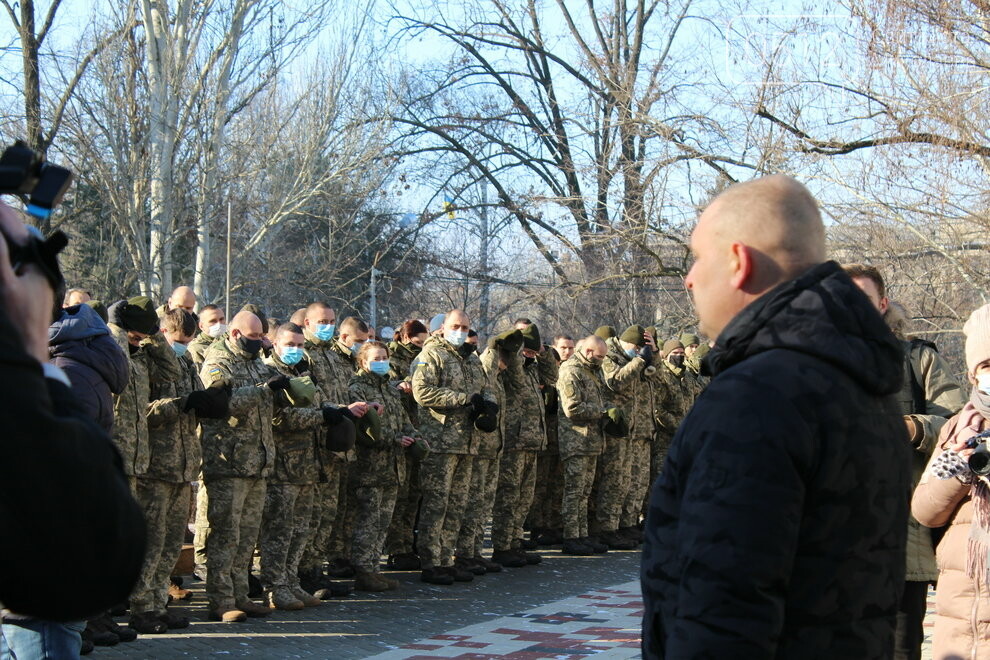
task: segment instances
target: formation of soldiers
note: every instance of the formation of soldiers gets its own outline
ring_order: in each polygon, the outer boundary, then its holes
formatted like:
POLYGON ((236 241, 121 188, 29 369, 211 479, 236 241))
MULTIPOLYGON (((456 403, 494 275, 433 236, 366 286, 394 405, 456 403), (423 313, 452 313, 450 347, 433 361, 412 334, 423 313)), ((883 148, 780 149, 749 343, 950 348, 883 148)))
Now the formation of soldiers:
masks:
MULTIPOLYGON (((119 302, 102 312, 130 364, 130 384, 114 398, 114 438, 148 522, 148 550, 142 575, 130 599, 130 627, 148 635, 189 626, 187 619, 169 613, 168 601, 189 595, 169 581, 191 517, 195 522, 196 574, 205 579, 210 619, 231 623, 270 613, 271 609, 298 610, 353 590, 395 590, 399 583, 382 572, 383 553, 389 570, 419 570, 423 582, 444 585, 540 562, 536 547, 559 546, 563 554, 584 555, 637 547, 649 485, 663 467, 664 454, 679 424, 705 383, 698 366, 707 345, 691 333, 660 343, 655 328, 635 325, 618 332, 606 325, 579 341, 562 334, 545 343, 536 324, 525 318, 481 345, 468 316, 459 309, 378 332, 356 316, 338 321, 333 307, 319 301, 297 310, 283 323, 248 304, 228 321, 220 308, 208 304, 194 313, 196 299, 189 287, 179 287, 161 308, 142 296, 119 302), (252 589, 254 554, 259 556, 261 595, 252 589), (483 539, 490 522, 492 553, 485 557, 483 539)), ((85 301, 79 292, 70 292, 66 305, 85 301)))

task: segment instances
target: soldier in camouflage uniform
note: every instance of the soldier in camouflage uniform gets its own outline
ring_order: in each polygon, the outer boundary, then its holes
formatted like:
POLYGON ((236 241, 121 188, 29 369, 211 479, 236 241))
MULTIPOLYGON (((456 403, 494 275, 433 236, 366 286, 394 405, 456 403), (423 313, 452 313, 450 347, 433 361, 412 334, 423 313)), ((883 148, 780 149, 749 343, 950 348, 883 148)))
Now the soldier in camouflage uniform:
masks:
POLYGON ((150 383, 150 403, 147 407, 149 458, 147 470, 136 478, 136 491, 147 521, 148 542, 141 574, 130 597, 130 626, 142 634, 155 634, 189 626, 189 619, 166 612, 169 578, 181 551, 190 502, 190 482, 198 477, 201 465, 201 451, 198 433, 198 417, 227 418, 230 394, 223 388, 203 389, 195 367, 186 352, 186 345, 191 341, 196 329, 194 315, 180 308, 167 311, 162 319, 162 334, 173 351, 182 370, 182 377, 175 381, 154 381, 150 383))
POLYGON ((505 441, 499 469, 499 479, 493 511, 492 534, 493 555, 492 560, 507 567, 517 567, 538 563, 541 559, 538 554, 524 552, 521 546, 524 522, 532 504, 535 486, 537 454, 546 448, 547 441, 545 409, 537 354, 544 350, 537 326, 531 323, 516 323, 523 336, 522 354, 507 355, 507 367, 500 375, 506 396, 505 419, 505 441))
POLYGON ((561 512, 563 523, 563 554, 591 555, 594 549, 586 543, 589 535, 588 506, 598 458, 603 449, 605 441, 601 423, 607 407, 604 394, 605 386, 601 379, 601 365, 607 353, 607 346, 599 337, 592 335, 578 342, 573 356, 561 364, 557 383, 561 412, 559 431, 559 447, 564 475, 564 482, 561 512))
POLYGON ((650 482, 652 483, 661 472, 667 451, 679 425, 690 409, 695 396, 696 387, 695 382, 683 363, 683 345, 677 340, 669 340, 663 344, 663 359, 652 379, 654 388, 654 410, 656 422, 656 431, 651 449, 650 468, 650 482))
MULTIPOLYGON (((278 409, 273 420, 273 439, 276 449, 275 464, 267 482, 260 541, 261 582, 271 606, 278 609, 293 610, 319 605, 321 601, 302 588, 298 574, 302 554, 310 540, 314 498, 319 469, 317 447, 324 421, 321 405, 321 396, 314 384, 309 392, 300 395, 290 389, 293 406, 278 409)), ((303 349, 305 341, 302 328, 292 323, 277 327, 271 356, 264 359, 265 363, 280 373, 299 382, 310 375, 310 366, 303 349)))
POLYGON ((241 311, 231 321, 229 337, 212 345, 206 353, 200 376, 205 385, 210 386, 222 383, 231 386, 230 418, 225 420, 202 420, 203 477, 208 496, 208 516, 210 528, 207 549, 207 574, 206 593, 209 603, 211 619, 227 622, 244 621, 246 616, 264 616, 272 611, 248 599, 248 575, 259 532, 266 492, 266 480, 275 462, 275 447, 272 435, 272 423, 277 409, 288 405, 285 392, 290 385, 289 379, 258 359, 263 334, 261 320, 252 313, 241 311))
POLYGON ((433 337, 426 342, 413 375, 413 394, 420 407, 420 430, 433 449, 422 462, 420 476, 423 495, 419 526, 419 548, 423 570, 421 577, 423 581, 438 584, 450 584, 455 580, 468 581, 473 578, 471 573, 453 566, 454 548, 459 532, 470 485, 473 457, 478 452, 474 440, 472 413, 484 413, 486 399, 494 402, 481 369, 473 368, 479 358, 473 351, 461 350, 469 329, 469 319, 461 310, 453 310, 445 316, 441 337, 433 337))
MULTIPOLYGON (((361 417, 367 408, 367 402, 349 402, 348 384, 354 370, 349 347, 341 350, 339 341, 334 337, 336 318, 334 310, 326 303, 316 302, 308 306, 304 323, 305 349, 315 383, 320 390, 324 403, 336 406, 346 406, 353 417, 361 417)), ((330 558, 332 536, 339 538, 342 532, 340 528, 346 500, 346 480, 349 460, 348 453, 328 451, 324 443, 320 443, 319 453, 321 472, 314 509, 313 536, 301 562, 302 570, 308 574, 320 575, 324 562, 330 558)), ((341 551, 338 543, 337 552, 341 551)))
MULTIPOLYGON (((475 427, 473 441, 477 447, 477 453, 473 462, 469 497, 458 538, 455 564, 476 574, 483 572, 500 572, 503 566, 482 556, 485 525, 491 517, 497 490, 500 460, 505 434, 505 415, 498 415, 497 426, 492 432, 486 432, 475 427)), ((479 358, 487 385, 500 409, 506 410, 506 396, 499 374, 504 371, 513 356, 517 356, 522 344, 522 334, 517 329, 491 338, 486 349, 479 358)))
MULTIPOLYGON (((421 497, 419 482, 420 459, 410 452, 404 452, 406 478, 400 486, 390 528, 387 536, 385 550, 389 556, 388 567, 394 570, 417 570, 421 569, 419 557, 415 552, 415 523, 421 497)), ((390 344, 390 356, 393 380, 398 381, 403 404, 413 425, 418 424, 418 407, 412 395, 411 378, 413 366, 429 335, 426 327, 419 320, 409 320, 404 323, 399 332, 399 340, 390 344)))
POLYGON ((383 591, 397 588, 398 582, 380 574, 380 557, 391 520, 399 487, 405 480, 404 448, 413 444, 416 433, 402 404, 400 393, 389 381, 391 369, 388 351, 382 342, 373 341, 364 343, 357 355, 358 370, 349 383, 349 394, 352 399, 377 401, 382 403, 378 432, 359 429, 356 442, 356 460, 350 477, 354 499, 355 519, 351 549, 351 563, 356 569, 355 589, 367 591, 383 591))
MULTIPOLYGON (((651 450, 656 432, 656 424, 654 412, 655 405, 654 376, 659 367, 651 363, 644 368, 642 378, 633 391, 635 399, 630 409, 630 434, 627 447, 628 481, 629 486, 623 503, 620 521, 619 534, 631 540, 638 545, 642 540, 642 534, 639 525, 649 490, 651 470, 651 450)), ((647 331, 651 357, 655 343, 654 336, 647 331)))
POLYGON ((180 379, 182 372, 174 353, 159 333, 158 318, 150 299, 140 296, 116 303, 109 308, 109 328, 114 339, 129 358, 129 381, 124 391, 114 397, 114 421, 113 440, 123 460, 123 466, 133 490, 136 486, 135 478, 148 470, 151 458, 149 445, 147 415, 151 383, 163 383, 180 379))
MULTIPOLYGON (((633 423, 642 417, 636 409, 648 396, 648 386, 645 381, 645 369, 651 365, 653 342, 641 325, 629 326, 620 336, 607 339, 608 353, 602 365, 603 379, 607 387, 607 395, 611 404, 623 410, 633 423)), ((611 549, 632 549, 636 545, 634 541, 618 533, 623 507, 630 488, 629 482, 631 453, 629 437, 617 438, 606 434, 604 450, 599 460, 595 486, 595 528, 602 542, 611 549)))

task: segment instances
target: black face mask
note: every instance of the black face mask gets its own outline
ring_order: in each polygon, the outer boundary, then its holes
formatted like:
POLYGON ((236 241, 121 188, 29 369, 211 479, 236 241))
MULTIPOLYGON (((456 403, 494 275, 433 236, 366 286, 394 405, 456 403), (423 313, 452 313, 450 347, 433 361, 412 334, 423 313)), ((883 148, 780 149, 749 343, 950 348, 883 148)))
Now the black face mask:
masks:
POLYGON ((132 344, 128 343, 128 348, 130 355, 134 355, 140 350, 140 346, 136 346, 132 344))
POLYGON ((237 344, 240 349, 251 356, 253 359, 259 353, 262 347, 262 340, 258 339, 250 339, 243 335, 242 335, 237 338, 237 344))
POLYGON ((534 364, 535 364, 536 360, 535 358, 527 357, 525 359, 524 357, 524 362, 525 366, 530 366, 534 364))
POLYGON ((671 355, 668 359, 671 364, 676 367, 679 368, 683 366, 685 361, 685 355, 678 354, 676 355, 671 355))
POLYGON ((476 345, 472 344, 466 342, 457 348, 458 353, 463 357, 467 357, 472 354, 476 352, 476 345))

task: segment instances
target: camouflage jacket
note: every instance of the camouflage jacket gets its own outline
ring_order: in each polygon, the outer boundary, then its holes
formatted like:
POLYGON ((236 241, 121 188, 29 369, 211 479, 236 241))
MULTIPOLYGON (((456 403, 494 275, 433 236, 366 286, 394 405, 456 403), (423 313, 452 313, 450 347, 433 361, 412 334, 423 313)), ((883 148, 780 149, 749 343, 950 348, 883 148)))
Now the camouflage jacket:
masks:
POLYGON ((385 378, 359 369, 349 382, 349 393, 352 399, 358 401, 378 401, 384 406, 380 415, 381 427, 381 442, 376 446, 366 434, 359 433, 356 446, 356 461, 354 472, 359 486, 373 486, 392 479, 400 483, 404 480, 405 459, 400 441, 402 436, 416 436, 417 432, 408 417, 402 404, 400 394, 385 378))
POLYGON ((216 339, 205 332, 200 332, 197 336, 188 346, 188 354, 195 365, 202 365, 206 351, 213 343, 216 339))
POLYGON ((506 368, 499 376, 504 388, 506 396, 504 449, 508 451, 519 450, 539 451, 546 448, 547 441, 545 408, 540 380, 540 366, 537 362, 527 365, 519 353, 511 356, 506 368))
POLYGON ((499 407, 498 424, 496 430, 490 434, 475 428, 473 442, 477 447, 477 456, 484 458, 495 458, 500 454, 503 448, 506 429, 507 405, 505 391, 500 378, 498 366, 499 358, 499 351, 488 348, 480 355, 479 362, 482 368, 488 389, 499 407))
MULTIPOLYGON (((414 345, 394 341, 389 343, 389 347, 391 367, 390 377, 395 383, 402 382, 407 382, 411 384, 412 367, 418 356, 419 352, 414 345)), ((412 394, 400 392, 405 409, 410 420, 415 426, 418 422, 418 408, 412 394)))
MULTIPOLYGON (((323 402, 342 408, 352 402, 348 393, 348 385, 356 367, 353 358, 347 349, 342 348, 336 336, 326 341, 321 341, 307 330, 303 330, 306 339, 305 350, 313 379, 322 394, 323 402)), ((355 460, 354 449, 347 452, 328 452, 321 440, 320 445, 321 462, 327 466, 332 461, 346 460, 350 462, 355 460)))
POLYGON ((658 366, 657 370, 651 377, 654 387, 654 396, 653 409, 658 431, 670 439, 676 432, 678 427, 692 406, 694 399, 692 384, 692 377, 688 369, 682 369, 680 375, 676 374, 670 364, 663 360, 658 366))
POLYGON ((206 387, 224 378, 233 389, 230 401, 231 417, 226 420, 201 419, 204 479, 232 477, 268 477, 274 465, 275 453, 272 425, 276 409, 288 405, 282 396, 276 398, 275 393, 266 385, 266 381, 278 373, 258 358, 251 358, 229 340, 215 342, 205 354, 200 376, 206 387))
POLYGON ((652 392, 645 380, 646 364, 642 357, 629 358, 622 349, 618 339, 614 337, 606 340, 608 352, 602 365, 603 380, 607 388, 606 395, 611 404, 623 410, 626 414, 630 429, 629 437, 650 437, 653 425, 650 415, 652 408, 652 392), (643 425, 648 426, 649 430, 643 433, 643 425))
POLYGON ((147 407, 147 412, 150 454, 149 466, 144 476, 174 483, 190 482, 197 479, 201 469, 202 455, 199 434, 199 424, 195 411, 183 412, 184 398, 194 391, 203 388, 196 368, 187 355, 177 359, 183 371, 182 377, 177 381, 154 382, 150 384, 151 400, 147 407))
MULTIPOLYGON (((303 485, 315 483, 319 480, 320 466, 318 451, 318 444, 323 438, 323 417, 320 406, 322 395, 317 387, 311 407, 298 407, 286 406, 276 410, 273 419, 273 440, 275 447, 275 461, 269 481, 274 483, 303 485)), ((289 377, 311 376, 309 362, 304 360, 293 366, 285 365, 274 351, 271 355, 263 359, 264 363, 280 373, 289 377)))
POLYGON ((471 353, 465 358, 448 342, 440 337, 433 337, 428 340, 419 356, 412 378, 413 394, 420 407, 419 429, 430 444, 433 451, 438 453, 477 454, 477 448, 474 443, 474 426, 469 416, 471 411, 469 403, 473 394, 480 393, 494 401, 476 353, 471 353))
POLYGON ((601 424, 602 415, 607 405, 604 395, 605 387, 600 377, 600 369, 580 354, 575 353, 560 366, 557 386, 562 415, 559 419, 559 451, 562 458, 578 455, 595 455, 600 454, 604 446, 604 436, 601 424))

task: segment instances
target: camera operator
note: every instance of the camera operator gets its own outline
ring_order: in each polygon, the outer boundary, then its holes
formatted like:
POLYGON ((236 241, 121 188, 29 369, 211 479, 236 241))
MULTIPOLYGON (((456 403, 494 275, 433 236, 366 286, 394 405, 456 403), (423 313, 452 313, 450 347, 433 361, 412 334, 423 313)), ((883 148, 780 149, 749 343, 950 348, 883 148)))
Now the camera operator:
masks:
POLYGON ((67 376, 56 366, 49 364, 48 332, 54 306, 54 291, 63 282, 54 256, 60 245, 34 237, 10 208, 0 202, 0 367, 2 374, 0 460, 0 529, 4 529, 4 541, 0 546, 0 600, 4 607, 0 657, 33 657, 45 650, 59 657, 75 657, 79 654, 81 622, 61 625, 55 621, 77 621, 126 598, 140 569, 144 548, 144 520, 130 495, 119 457, 106 434, 71 393, 67 376), (19 257, 13 266, 10 256, 15 250, 19 257))

